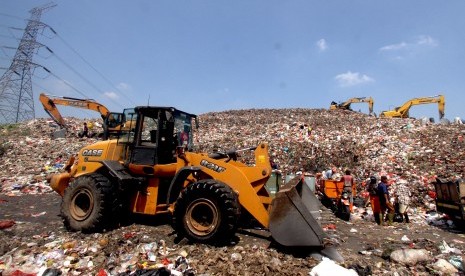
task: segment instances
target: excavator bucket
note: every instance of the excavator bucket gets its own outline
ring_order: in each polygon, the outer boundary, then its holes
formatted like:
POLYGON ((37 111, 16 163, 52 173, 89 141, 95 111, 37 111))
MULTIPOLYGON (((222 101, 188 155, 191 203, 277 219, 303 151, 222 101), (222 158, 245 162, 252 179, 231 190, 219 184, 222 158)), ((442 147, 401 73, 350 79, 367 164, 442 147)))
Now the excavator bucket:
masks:
POLYGON ((283 246, 294 247, 323 247, 323 240, 326 236, 318 221, 320 217, 320 202, 309 188, 300 177, 295 177, 277 192, 275 197, 272 202, 269 224, 269 228, 272 238, 278 243, 283 246))

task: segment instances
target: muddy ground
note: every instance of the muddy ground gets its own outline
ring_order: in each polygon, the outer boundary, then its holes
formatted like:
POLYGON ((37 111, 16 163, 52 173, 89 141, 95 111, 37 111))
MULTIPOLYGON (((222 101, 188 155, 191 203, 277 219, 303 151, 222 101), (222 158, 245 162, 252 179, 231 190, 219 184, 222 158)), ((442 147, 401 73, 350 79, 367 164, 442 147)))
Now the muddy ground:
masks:
MULTIPOLYGON (((321 262, 321 255, 313 254, 307 250, 286 250, 273 245, 267 232, 258 230, 240 231, 232 243, 222 246, 214 246, 199 244, 190 244, 184 239, 179 241, 168 222, 168 218, 136 218, 133 224, 106 233, 89 235, 67 232, 63 227, 59 213, 61 197, 53 193, 40 195, 26 195, 10 197, 0 194, 0 221, 12 220, 16 224, 0 231, 0 258, 2 255, 4 275, 15 270, 39 273, 41 256, 47 253, 62 254, 57 258, 50 258, 47 263, 49 267, 55 267, 65 275, 96 275, 103 272, 113 275, 118 275, 125 271, 140 271, 144 269, 155 268, 157 264, 170 262, 174 263, 179 256, 185 256, 190 269, 185 271, 185 275, 308 275, 313 268, 321 262), (141 254, 141 245, 157 243, 160 251, 164 243, 166 254, 150 259, 150 255, 141 254)), ((465 236, 463 231, 445 226, 428 225, 423 215, 416 215, 411 218, 411 223, 396 223, 392 226, 378 226, 374 222, 361 219, 364 209, 358 209, 351 222, 346 222, 337 218, 327 209, 323 207, 321 225, 328 236, 328 245, 336 249, 344 260, 339 262, 340 266, 356 269, 359 275, 446 275, 433 268, 433 263, 440 257, 445 259, 462 256, 459 251, 465 252, 465 236), (401 248, 427 249, 432 258, 412 265, 400 264, 390 259, 389 255, 392 251, 401 248), (440 253, 444 242, 456 251, 440 253)))

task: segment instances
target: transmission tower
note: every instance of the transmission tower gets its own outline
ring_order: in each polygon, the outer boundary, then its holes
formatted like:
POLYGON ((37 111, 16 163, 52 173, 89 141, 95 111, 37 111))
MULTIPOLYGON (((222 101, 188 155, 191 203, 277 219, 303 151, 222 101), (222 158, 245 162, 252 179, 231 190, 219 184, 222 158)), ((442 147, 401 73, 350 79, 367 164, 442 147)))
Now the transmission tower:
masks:
POLYGON ((10 66, 0 79, 0 124, 9 123, 15 123, 35 118, 34 101, 32 86, 32 76, 36 67, 41 65, 33 63, 33 56, 42 45, 36 41, 38 32, 42 32, 47 25, 41 22, 40 19, 43 12, 56 6, 53 2, 43 6, 34 8, 30 10, 31 16, 25 30, 10 66))

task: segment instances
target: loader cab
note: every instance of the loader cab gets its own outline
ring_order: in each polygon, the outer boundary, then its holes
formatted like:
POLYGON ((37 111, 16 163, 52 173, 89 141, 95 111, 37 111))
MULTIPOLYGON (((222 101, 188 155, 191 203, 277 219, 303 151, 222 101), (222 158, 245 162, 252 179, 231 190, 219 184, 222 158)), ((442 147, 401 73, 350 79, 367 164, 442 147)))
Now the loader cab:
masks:
POLYGON ((192 150, 193 146, 192 122, 197 118, 195 115, 184 112, 171 107, 153 107, 144 106, 131 109, 125 109, 124 114, 126 121, 124 128, 128 130, 127 132, 122 134, 119 143, 126 143, 126 157, 130 163, 138 165, 143 165, 168 164, 176 162, 176 151, 178 147, 183 147, 184 150, 192 150))

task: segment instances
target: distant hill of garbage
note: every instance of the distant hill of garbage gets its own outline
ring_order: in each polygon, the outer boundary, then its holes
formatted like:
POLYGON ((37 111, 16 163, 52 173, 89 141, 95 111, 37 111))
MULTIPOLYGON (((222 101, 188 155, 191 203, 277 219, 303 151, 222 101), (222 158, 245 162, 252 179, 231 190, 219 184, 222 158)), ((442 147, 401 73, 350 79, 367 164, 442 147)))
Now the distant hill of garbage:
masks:
MULTIPOLYGON (((307 109, 295 108, 293 109, 253 109, 206 113, 199 116, 200 128, 194 132, 195 151, 211 151, 215 148, 225 149, 253 147, 263 140, 270 144, 270 153, 274 167, 284 174, 293 174, 299 171, 309 174, 317 174, 331 167, 337 167, 340 172, 349 168, 358 181, 362 181, 371 175, 388 175, 393 182, 402 174, 406 175, 414 190, 424 194, 433 188, 429 184, 437 176, 443 178, 456 179, 465 177, 465 124, 432 123, 428 120, 406 119, 378 118, 361 113, 345 110, 307 109)), ((73 118, 66 118, 69 127, 65 138, 52 139, 51 133, 59 128, 51 119, 37 119, 15 125, 0 126, 0 178, 4 193, 14 190, 13 186, 22 189, 27 186, 34 191, 47 191, 45 180, 46 174, 59 170, 70 156, 77 153, 82 146, 96 142, 98 138, 79 138, 77 134, 81 129, 84 122, 93 122, 91 131, 100 132, 101 119, 86 120, 73 118)))

